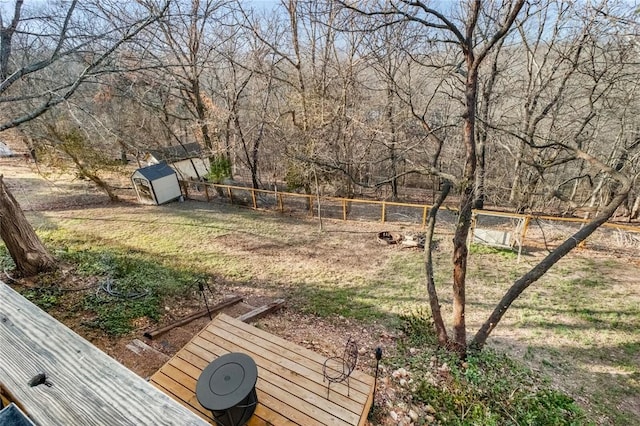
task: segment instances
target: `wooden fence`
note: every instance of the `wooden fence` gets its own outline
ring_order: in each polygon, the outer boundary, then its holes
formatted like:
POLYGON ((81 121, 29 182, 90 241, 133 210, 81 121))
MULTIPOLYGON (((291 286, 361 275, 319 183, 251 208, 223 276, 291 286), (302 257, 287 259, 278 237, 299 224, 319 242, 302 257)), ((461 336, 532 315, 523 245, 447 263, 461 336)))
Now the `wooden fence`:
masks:
MULTIPOLYGON (((185 197, 209 202, 214 198, 221 197, 232 204, 247 206, 256 209, 277 210, 281 212, 303 212, 312 217, 319 215, 325 218, 352 220, 409 223, 425 227, 428 211, 433 206, 425 204, 321 196, 319 206, 316 195, 286 192, 239 186, 189 181, 180 181, 185 197)), ((512 230, 518 246, 523 246, 533 220, 538 225, 544 222, 548 228, 558 224, 570 225, 562 233, 570 235, 571 230, 589 221, 588 219, 522 214, 485 210, 473 210, 474 227, 479 224, 478 218, 493 218, 494 227, 512 230), (516 224, 508 223, 498 224, 500 217, 506 221, 510 220, 516 224)), ((640 247, 640 227, 626 224, 604 223, 603 228, 637 234, 634 238, 640 247)), ((457 213, 457 208, 447 206, 440 209, 438 218, 439 222, 455 225, 457 213)))

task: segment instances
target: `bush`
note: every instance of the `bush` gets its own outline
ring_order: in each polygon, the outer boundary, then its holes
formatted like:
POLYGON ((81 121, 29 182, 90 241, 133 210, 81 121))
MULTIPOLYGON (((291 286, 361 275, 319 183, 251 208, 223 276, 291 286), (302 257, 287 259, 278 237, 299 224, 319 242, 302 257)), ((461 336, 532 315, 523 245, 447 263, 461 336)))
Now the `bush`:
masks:
POLYGON ((215 156, 210 163, 210 170, 206 177, 210 181, 214 183, 221 183, 225 179, 231 177, 231 164, 229 160, 224 156, 215 156))

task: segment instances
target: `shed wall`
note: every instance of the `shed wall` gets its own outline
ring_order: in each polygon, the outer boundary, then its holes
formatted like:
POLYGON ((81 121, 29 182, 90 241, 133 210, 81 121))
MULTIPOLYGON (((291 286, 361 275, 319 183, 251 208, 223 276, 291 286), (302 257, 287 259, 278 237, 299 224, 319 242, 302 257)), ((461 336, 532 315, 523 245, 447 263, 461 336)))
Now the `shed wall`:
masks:
POLYGON ((181 192, 178 180, 176 175, 169 175, 155 180, 151 182, 156 196, 156 200, 157 204, 163 204, 178 198, 181 196, 181 192))
POLYGON ((208 158, 193 158, 189 159, 183 160, 172 163, 171 165, 176 171, 178 175, 182 179, 198 179, 203 177, 207 175, 209 171, 210 167, 210 163, 208 158))

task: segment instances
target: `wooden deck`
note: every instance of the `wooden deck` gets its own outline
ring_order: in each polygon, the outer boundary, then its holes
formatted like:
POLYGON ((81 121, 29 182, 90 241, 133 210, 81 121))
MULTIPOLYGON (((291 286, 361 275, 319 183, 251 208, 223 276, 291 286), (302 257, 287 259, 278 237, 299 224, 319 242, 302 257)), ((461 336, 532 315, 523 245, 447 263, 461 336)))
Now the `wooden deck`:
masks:
POLYGON ((351 376, 349 397, 346 383, 332 384, 329 399, 327 399, 327 385, 323 381, 322 366, 326 358, 316 353, 221 313, 155 374, 151 378, 150 382, 214 425, 211 413, 199 404, 195 395, 196 382, 202 371, 212 360, 229 352, 242 352, 251 356, 256 362, 258 369, 257 393, 259 402, 255 412, 248 424, 252 426, 265 425, 300 425, 304 426, 325 425, 364 425, 372 402, 374 378, 357 370, 351 376))
POLYGON ((24 298, 4 283, 0 282, 0 392, 4 399, 14 402, 38 425, 207 425, 204 421, 157 389, 24 298), (40 372, 46 373, 51 386, 41 385, 31 387, 28 382, 40 372))

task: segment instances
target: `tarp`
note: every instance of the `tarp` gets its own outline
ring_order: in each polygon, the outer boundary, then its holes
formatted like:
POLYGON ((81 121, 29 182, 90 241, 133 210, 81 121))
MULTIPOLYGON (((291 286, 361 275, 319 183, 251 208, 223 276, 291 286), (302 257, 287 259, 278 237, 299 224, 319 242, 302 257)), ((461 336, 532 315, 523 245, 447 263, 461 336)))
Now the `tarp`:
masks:
POLYGON ((4 143, 0 141, 0 157, 6 157, 13 156, 14 154, 9 147, 4 144, 4 143))

